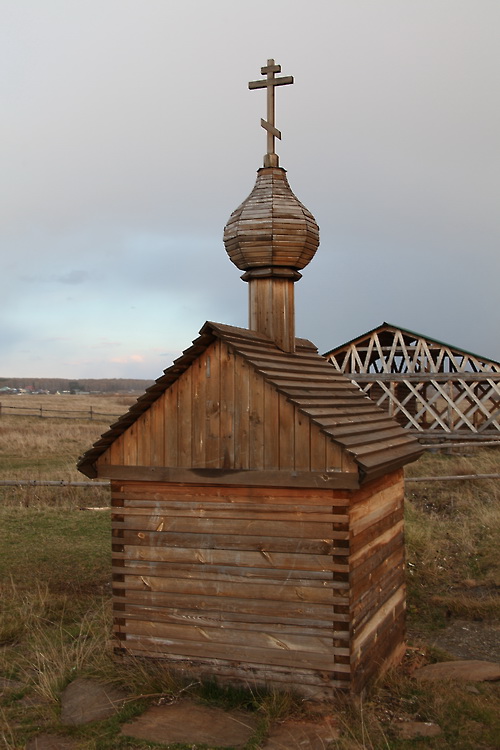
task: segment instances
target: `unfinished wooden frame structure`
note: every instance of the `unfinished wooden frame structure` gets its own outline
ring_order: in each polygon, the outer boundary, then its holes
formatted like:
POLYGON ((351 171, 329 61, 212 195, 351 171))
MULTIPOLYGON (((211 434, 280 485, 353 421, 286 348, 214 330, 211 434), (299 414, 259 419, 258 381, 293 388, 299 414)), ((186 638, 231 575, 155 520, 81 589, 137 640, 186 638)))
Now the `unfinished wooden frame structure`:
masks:
POLYGON ((384 322, 382 325, 324 354, 337 370, 351 378, 375 403, 383 408, 406 428, 419 434, 424 438, 485 439, 500 438, 500 363, 471 353, 411 331, 384 322))

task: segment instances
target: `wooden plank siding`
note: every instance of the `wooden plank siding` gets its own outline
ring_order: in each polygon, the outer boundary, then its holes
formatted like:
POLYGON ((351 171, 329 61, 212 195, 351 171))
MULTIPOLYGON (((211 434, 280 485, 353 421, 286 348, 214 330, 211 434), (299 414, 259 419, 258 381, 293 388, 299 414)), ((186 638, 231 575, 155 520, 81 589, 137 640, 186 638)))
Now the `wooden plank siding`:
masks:
POLYGON ((369 678, 394 661, 401 651, 404 635, 404 560, 402 530, 403 475, 401 470, 356 490, 178 485, 159 482, 116 481, 112 482, 113 590, 115 613, 115 634, 126 654, 166 659, 183 669, 193 665, 217 678, 290 686, 324 699, 334 689, 361 690, 369 678))
POLYGON ((335 607, 348 608, 348 515, 349 491, 276 488, 210 487, 134 482, 113 482, 113 591, 115 611, 115 635, 128 654, 163 657, 177 665, 195 660, 214 676, 223 677, 229 670, 245 672, 245 679, 282 685, 286 674, 306 673, 311 693, 348 686, 350 677, 348 627, 345 611, 335 615, 335 607))
POLYGON ((356 693, 374 676, 401 658, 404 645, 405 615, 405 568, 403 524, 404 478, 402 470, 398 470, 352 493, 349 515, 350 543, 349 567, 351 648, 350 660, 353 678, 352 688, 356 693))
POLYGON ((298 406, 264 380, 263 376, 246 362, 241 356, 235 355, 223 341, 215 340, 175 382, 154 403, 152 408, 145 412, 118 437, 97 461, 98 469, 107 465, 144 466, 203 469, 235 469, 311 471, 358 473, 353 459, 302 412, 298 406))

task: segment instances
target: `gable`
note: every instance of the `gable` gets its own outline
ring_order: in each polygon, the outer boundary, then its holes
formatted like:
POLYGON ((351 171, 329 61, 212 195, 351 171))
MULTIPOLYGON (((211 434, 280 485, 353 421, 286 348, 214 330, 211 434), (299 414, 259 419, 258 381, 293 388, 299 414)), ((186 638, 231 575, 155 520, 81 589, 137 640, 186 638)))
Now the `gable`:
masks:
POLYGON ((143 414, 119 436, 97 460, 98 473, 102 476, 108 466, 141 466, 204 469, 345 472, 357 472, 357 467, 352 457, 292 402, 263 377, 250 363, 218 338, 210 344, 143 414))
POLYGON ((103 475, 104 466, 175 466, 179 469, 225 471, 267 470, 280 472, 315 471, 326 481, 331 481, 332 473, 359 474, 361 482, 399 468, 420 456, 422 449, 415 439, 378 407, 354 384, 330 365, 310 342, 296 338, 296 352, 284 352, 263 333, 207 322, 193 344, 136 403, 79 461, 78 468, 88 476, 103 475))

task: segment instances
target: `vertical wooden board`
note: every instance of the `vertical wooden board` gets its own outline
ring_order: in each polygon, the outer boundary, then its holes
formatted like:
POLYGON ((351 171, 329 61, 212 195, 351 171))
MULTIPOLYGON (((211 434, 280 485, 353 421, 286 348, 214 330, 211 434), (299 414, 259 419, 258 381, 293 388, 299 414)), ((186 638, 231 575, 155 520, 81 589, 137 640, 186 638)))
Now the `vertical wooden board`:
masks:
POLYGON ((326 444, 327 438, 325 434, 321 432, 320 428, 311 422, 310 431, 310 453, 311 471, 326 471, 326 444))
POLYGON ((135 422, 127 429, 123 435, 124 445, 124 464, 128 466, 137 466, 137 455, 138 451, 137 449, 138 435, 137 422, 135 422))
POLYGON ((295 407, 281 394, 279 394, 279 466, 280 470, 290 470, 294 468, 295 440, 295 407))
POLYGON ((111 449, 113 444, 111 444, 105 452, 99 456, 99 457, 96 462, 96 466, 101 466, 102 467, 111 464, 111 449))
POLYGON ((206 351, 196 359, 191 366, 192 400, 192 468, 204 468, 205 464, 205 445, 207 420, 206 419, 206 376, 209 359, 206 351))
POLYGON ((109 458, 109 463, 112 465, 124 465, 124 439, 122 434, 111 444, 108 450, 109 458))
POLYGON ((175 466, 177 464, 165 464, 165 393, 160 398, 155 401, 150 408, 151 414, 151 465, 159 467, 167 465, 171 465, 175 466))
POLYGON ((235 447, 234 468, 239 469, 249 469, 249 380, 250 372, 249 367, 245 361, 238 356, 235 360, 234 422, 235 432, 235 447))
POLYGON ((163 452, 163 465, 175 467, 179 466, 179 422, 182 417, 178 402, 179 388, 179 383, 177 382, 165 391, 162 397, 161 410, 162 415, 158 420, 158 427, 162 426, 163 452))
POLYGON ((142 414, 136 422, 137 428, 137 464, 143 466, 151 466, 151 438, 152 422, 150 409, 149 409, 142 414))
POLYGON ((220 406, 220 374, 221 342, 217 339, 208 349, 206 355, 206 428, 205 451, 205 466, 208 468, 221 468, 222 464, 221 451, 220 428, 220 417, 221 413, 220 406))
POLYGON ((294 410, 295 425, 294 423, 295 441, 295 451, 294 468, 298 471, 311 471, 311 449, 310 440, 311 424, 310 419, 301 413, 296 406, 294 410))
POLYGON ((264 404, 264 381, 262 376, 254 370, 251 370, 249 374, 249 466, 253 469, 264 469, 264 423, 265 419, 264 404))
POLYGON ((326 445, 326 470, 343 471, 347 470, 345 464, 344 455, 345 451, 337 444, 327 438, 326 445))
POLYGON ((264 437, 264 454, 263 458, 264 464, 263 468, 269 470, 277 470, 279 467, 279 396, 274 387, 267 383, 264 383, 264 412, 265 416, 263 433, 264 437))
MULTIPOLYGON (((178 467, 192 467, 192 402, 191 391, 192 369, 188 368, 180 377, 177 382, 178 402, 178 467)), ((167 423, 166 427, 168 431, 167 423)))
POLYGON ((219 366, 220 384, 220 440, 221 468, 229 469, 234 467, 234 447, 235 442, 234 431, 234 407, 235 357, 226 344, 220 342, 220 362, 219 366))

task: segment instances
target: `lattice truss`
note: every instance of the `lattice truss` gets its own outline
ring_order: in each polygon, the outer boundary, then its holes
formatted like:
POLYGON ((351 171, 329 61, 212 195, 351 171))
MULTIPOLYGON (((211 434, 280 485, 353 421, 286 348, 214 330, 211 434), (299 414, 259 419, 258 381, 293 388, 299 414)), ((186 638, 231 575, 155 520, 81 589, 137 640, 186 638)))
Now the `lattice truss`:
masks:
POLYGON ((348 375, 371 399, 384 408, 406 428, 433 435, 474 433, 483 437, 500 432, 500 363, 489 360, 413 332, 385 324, 329 352, 325 356, 340 371, 348 375))

